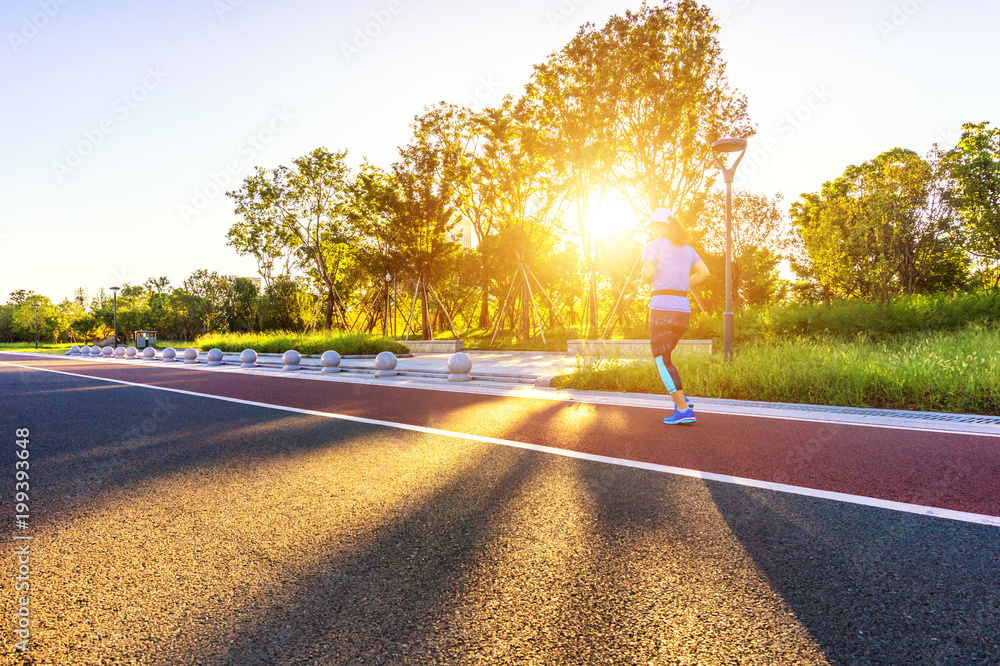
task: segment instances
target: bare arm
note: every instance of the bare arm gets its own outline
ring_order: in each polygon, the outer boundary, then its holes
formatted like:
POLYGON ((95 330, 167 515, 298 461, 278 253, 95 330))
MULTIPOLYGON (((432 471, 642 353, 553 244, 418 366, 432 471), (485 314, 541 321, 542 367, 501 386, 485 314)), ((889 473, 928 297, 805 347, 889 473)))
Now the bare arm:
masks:
POLYGON ((701 283, 709 277, 710 272, 705 262, 700 260, 693 265, 694 273, 689 279, 689 287, 693 287, 701 283))
POLYGON ((655 265, 653 261, 648 260, 644 260, 642 264, 642 269, 641 280, 643 283, 650 284, 652 283, 655 271, 655 265))

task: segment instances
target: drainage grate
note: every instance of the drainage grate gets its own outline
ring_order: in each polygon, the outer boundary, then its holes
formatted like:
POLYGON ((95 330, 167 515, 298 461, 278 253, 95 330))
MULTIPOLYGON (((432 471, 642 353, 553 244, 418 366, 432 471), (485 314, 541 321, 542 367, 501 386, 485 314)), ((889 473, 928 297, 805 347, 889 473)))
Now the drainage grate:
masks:
POLYGON ((1000 425, 1000 417, 984 415, 944 414, 896 410, 796 404, 788 403, 775 403, 744 401, 740 401, 738 405, 769 409, 777 409, 795 411, 805 411, 843 414, 872 417, 872 416, 932 421, 990 425, 1000 425))

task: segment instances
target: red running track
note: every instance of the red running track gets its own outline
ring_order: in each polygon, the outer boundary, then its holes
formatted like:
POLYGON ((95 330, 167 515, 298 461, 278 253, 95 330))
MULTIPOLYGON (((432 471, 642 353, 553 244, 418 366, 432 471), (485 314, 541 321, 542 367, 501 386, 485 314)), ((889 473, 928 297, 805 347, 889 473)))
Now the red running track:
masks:
POLYGON ((1000 517, 1000 438, 967 434, 942 433, 719 414, 701 414, 695 426, 663 426, 664 411, 649 408, 592 404, 329 381, 314 381, 255 374, 238 374, 123 362, 34 359, 0 353, 0 360, 22 365, 276 405, 402 423, 745 478, 1000 517))

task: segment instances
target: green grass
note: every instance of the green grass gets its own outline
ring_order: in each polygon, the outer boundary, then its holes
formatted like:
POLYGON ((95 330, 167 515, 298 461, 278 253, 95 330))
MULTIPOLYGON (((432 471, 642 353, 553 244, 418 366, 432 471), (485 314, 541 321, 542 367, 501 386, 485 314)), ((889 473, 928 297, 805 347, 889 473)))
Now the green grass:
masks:
POLYGON ((212 334, 200 336, 190 345, 203 351, 217 348, 223 351, 240 352, 246 349, 253 349, 259 353, 273 352, 280 353, 293 349, 302 354, 321 354, 328 350, 333 350, 343 355, 368 355, 388 351, 398 354, 408 353, 408 349, 405 345, 390 339, 358 333, 327 332, 307 335, 285 332, 275 332, 260 334, 212 334))
MULTIPOLYGON (((678 354, 675 360, 688 395, 708 397, 798 403, 1000 415, 1000 333, 995 326, 972 324, 962 330, 917 334, 872 343, 863 336, 851 342, 835 339, 788 339, 739 345, 732 365, 726 364, 721 355, 678 354)), ((556 378, 554 384, 564 388, 629 392, 666 393, 652 360, 600 359, 580 359, 576 371, 556 378)))
POLYGON ((73 343, 63 343, 47 344, 39 343, 37 351, 35 348, 35 342, 0 343, 0 351, 21 351, 54 354, 61 354, 65 355, 65 352, 69 350, 73 343))
MULTIPOLYGON (((63 354, 70 349, 73 344, 83 347, 86 343, 81 342, 75 343, 67 343, 43 344, 39 343, 38 353, 63 354)), ((26 351, 35 352, 34 343, 35 342, 0 343, 0 350, 11 351, 26 351)), ((192 345, 192 343, 188 341, 165 340, 167 341, 158 341, 156 348, 161 350, 170 347, 177 349, 183 349, 192 345)), ((131 346, 131 342, 123 346, 131 346)))

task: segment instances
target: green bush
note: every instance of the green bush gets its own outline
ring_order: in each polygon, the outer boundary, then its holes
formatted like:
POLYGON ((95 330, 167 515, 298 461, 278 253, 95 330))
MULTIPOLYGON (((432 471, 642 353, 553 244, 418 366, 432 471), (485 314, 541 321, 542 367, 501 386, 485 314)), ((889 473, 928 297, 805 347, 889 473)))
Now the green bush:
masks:
POLYGON ((238 352, 248 349, 253 349, 259 353, 281 353, 293 349, 302 354, 320 354, 328 350, 336 351, 343 356, 352 355, 368 355, 388 351, 398 354, 408 353, 409 349, 405 345, 390 339, 359 333, 328 332, 306 335, 288 332, 275 332, 259 334, 252 333, 234 334, 211 334, 199 336, 192 345, 202 350, 217 348, 223 351, 238 352))
MULTIPOLYGON (((898 298, 884 305, 853 300, 836 302, 829 306, 819 304, 811 305, 773 306, 737 312, 734 316, 734 340, 745 342, 806 336, 852 340, 862 336, 872 340, 881 340, 921 332, 958 330, 972 323, 1000 324, 1000 292, 984 292, 964 295, 938 294, 898 298)), ((694 313, 686 338, 721 340, 723 331, 721 314, 694 313)))

